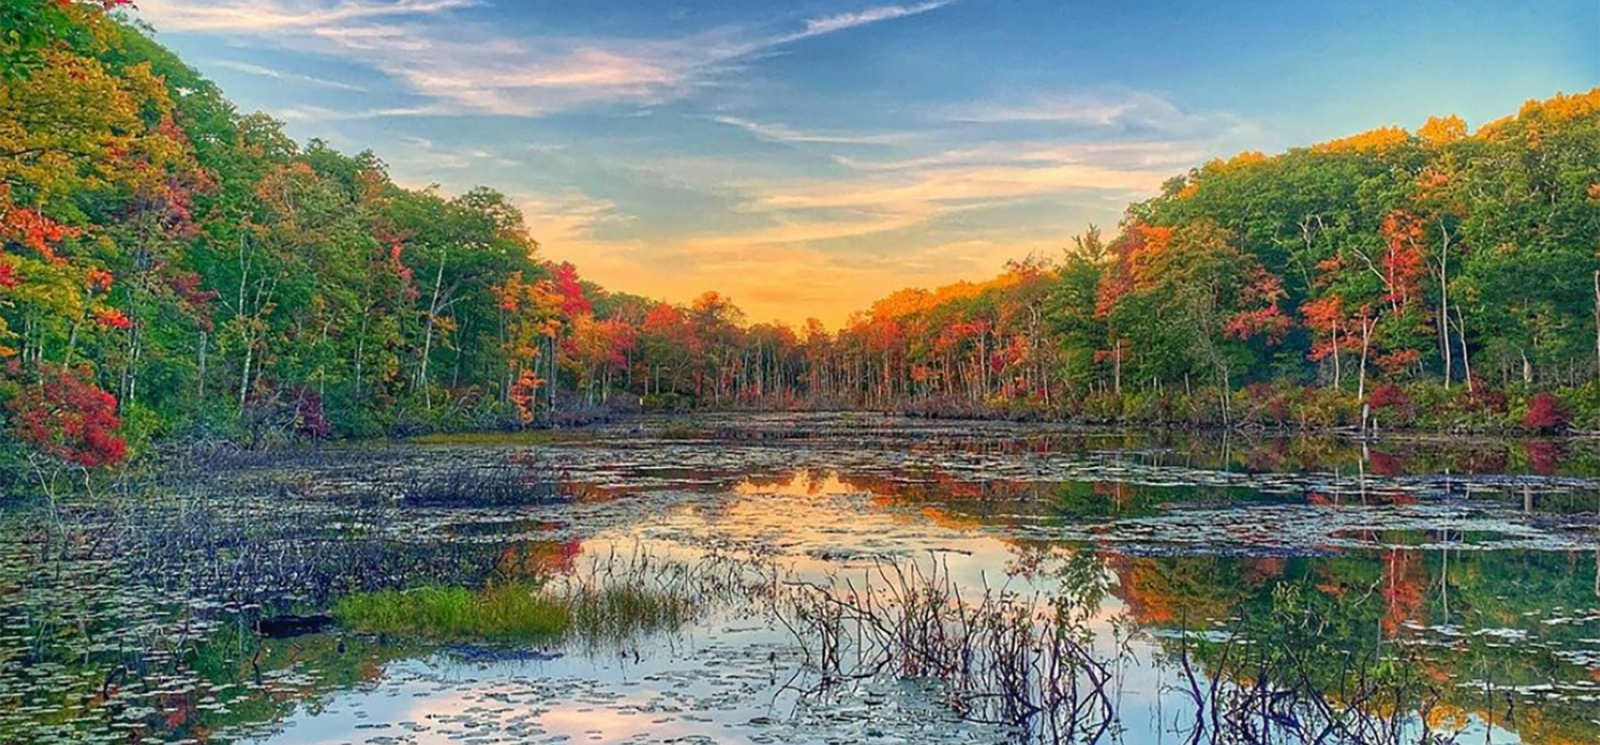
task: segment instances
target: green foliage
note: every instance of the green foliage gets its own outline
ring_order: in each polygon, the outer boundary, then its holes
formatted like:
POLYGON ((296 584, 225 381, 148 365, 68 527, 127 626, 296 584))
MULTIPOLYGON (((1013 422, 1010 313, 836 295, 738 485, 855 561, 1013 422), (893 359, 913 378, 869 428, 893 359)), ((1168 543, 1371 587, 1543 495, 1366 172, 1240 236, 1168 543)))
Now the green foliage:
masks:
POLYGON ((731 299, 710 291, 684 306, 601 290, 570 265, 541 262, 522 215, 504 195, 481 187, 459 195, 399 187, 373 152, 345 155, 316 140, 298 144, 270 116, 239 113, 210 82, 135 28, 103 12, 120 3, 19 1, 1 9, 0 115, 10 126, 0 128, 0 404, 11 424, 42 415, 13 406, 51 366, 89 371, 91 386, 112 396, 133 453, 173 440, 228 439, 257 446, 294 440, 521 428, 602 420, 612 411, 676 412, 709 407, 895 409, 929 416, 1074 417, 1093 422, 1205 426, 1359 426, 1362 404, 1372 405, 1381 424, 1475 431, 1525 428, 1530 395, 1557 390, 1576 430, 1600 427, 1599 375, 1600 91, 1529 103, 1516 115, 1469 134, 1459 119, 1435 119, 1414 133, 1389 128, 1269 157, 1253 153, 1207 164, 1171 181, 1159 196, 1131 206, 1116 237, 1091 228, 1058 260, 1029 256, 990 281, 894 292, 832 334, 820 325, 749 324, 731 299), (1375 406, 1377 391, 1405 393, 1412 406, 1375 406))

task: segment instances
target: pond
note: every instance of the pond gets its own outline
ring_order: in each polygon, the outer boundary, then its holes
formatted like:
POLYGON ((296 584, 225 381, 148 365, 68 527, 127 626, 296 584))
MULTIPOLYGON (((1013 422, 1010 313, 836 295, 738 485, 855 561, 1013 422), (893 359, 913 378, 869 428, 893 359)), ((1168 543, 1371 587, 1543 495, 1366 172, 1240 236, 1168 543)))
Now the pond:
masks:
POLYGON ((0 743, 249 743, 256 745, 605 742, 916 743, 1589 743, 1600 742, 1600 464, 1590 443, 1459 441, 1384 442, 1096 433, 1051 426, 917 421, 870 415, 748 415, 630 422, 539 439, 346 446, 273 454, 215 454, 171 462, 134 490, 46 505, 9 504, 0 532, 0 743), (368 632, 335 622, 296 636, 258 633, 260 619, 327 614, 351 593, 429 586, 480 586, 528 580, 551 592, 617 587, 668 596, 683 612, 643 620, 622 612, 555 637, 516 641, 368 632))

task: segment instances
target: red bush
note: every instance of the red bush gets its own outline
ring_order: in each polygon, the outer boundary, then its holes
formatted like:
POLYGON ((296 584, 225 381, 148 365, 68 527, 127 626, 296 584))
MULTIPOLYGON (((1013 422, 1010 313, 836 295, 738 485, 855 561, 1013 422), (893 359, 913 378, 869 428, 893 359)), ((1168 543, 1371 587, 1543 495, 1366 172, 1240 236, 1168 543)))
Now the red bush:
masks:
POLYGON ((1537 394, 1530 399, 1528 409, 1523 420, 1524 427, 1529 430, 1544 434, 1558 433, 1566 429, 1570 421, 1569 415, 1561 401, 1551 393, 1546 392, 1537 394))
POLYGON ((117 432, 121 425, 115 397, 97 387, 87 369, 74 370, 47 365, 41 371, 38 383, 26 387, 6 405, 12 418, 11 428, 18 441, 59 462, 93 468, 115 465, 123 461, 127 454, 126 442, 117 432))
POLYGON ((1405 392, 1397 384, 1389 383, 1375 387, 1369 398, 1369 404, 1373 410, 1381 410, 1387 408, 1398 408, 1402 409, 1409 408, 1412 402, 1405 392))

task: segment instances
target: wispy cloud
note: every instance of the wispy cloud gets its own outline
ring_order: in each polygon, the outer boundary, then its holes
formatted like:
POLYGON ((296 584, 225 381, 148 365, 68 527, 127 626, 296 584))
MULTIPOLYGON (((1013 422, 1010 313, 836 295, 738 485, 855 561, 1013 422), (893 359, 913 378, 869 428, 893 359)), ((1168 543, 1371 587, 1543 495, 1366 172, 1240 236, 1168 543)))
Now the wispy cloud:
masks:
POLYGON ((668 38, 509 36, 463 15, 445 23, 422 21, 479 6, 478 0, 224 0, 202 3, 197 0, 143 0, 139 13, 160 30, 221 33, 261 38, 290 49, 345 58, 375 70, 409 87, 414 93, 475 112, 515 116, 540 116, 601 104, 621 104, 646 107, 677 99, 713 83, 742 60, 803 40, 935 10, 956 0, 944 0, 908 6, 884 6, 802 21, 800 31, 728 26, 668 38))
POLYGON ((368 92, 366 88, 344 82, 311 76, 286 72, 252 64, 229 60, 218 60, 211 63, 212 67, 285 82, 298 83, 316 87, 363 93, 368 92))
POLYGON ((271 112, 273 116, 284 121, 294 123, 322 123, 364 121, 389 118, 427 116, 440 116, 454 113, 450 108, 436 106, 408 107, 383 107, 366 109, 338 110, 318 106, 304 105, 295 105, 275 109, 271 112))
POLYGON ((803 131, 780 123, 762 123, 731 116, 715 116, 710 119, 717 123, 742 129, 759 138, 775 142, 852 145, 888 145, 901 144, 914 139, 917 135, 911 132, 897 132, 866 134, 813 132, 803 131))
POLYGON ((202 3, 183 0, 140 0, 137 6, 140 16, 163 30, 172 31, 248 32, 267 33, 322 27, 345 22, 424 15, 477 6, 479 0, 393 0, 385 2, 373 2, 366 0, 341 0, 333 3, 302 0, 208 0, 202 3))
POLYGON ((1024 99, 977 102, 945 107, 941 114, 947 120, 959 123, 998 125, 1010 124, 1057 125, 1086 129, 1113 130, 1117 133, 1131 132, 1170 137, 1205 137, 1249 127, 1248 123, 1226 114, 1186 111, 1162 96, 1143 91, 1111 89, 1035 95, 1024 99))
POLYGON ((803 31, 794 38, 805 38, 829 34, 871 24, 930 12, 953 4, 958 0, 940 0, 913 5, 897 5, 883 6, 807 20, 803 31))

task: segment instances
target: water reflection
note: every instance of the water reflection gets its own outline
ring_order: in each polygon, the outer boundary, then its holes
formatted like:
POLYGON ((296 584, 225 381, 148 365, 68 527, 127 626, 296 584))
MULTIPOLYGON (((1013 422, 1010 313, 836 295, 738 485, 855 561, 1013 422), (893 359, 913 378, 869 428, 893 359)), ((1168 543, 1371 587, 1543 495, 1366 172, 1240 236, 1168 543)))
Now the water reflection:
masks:
MULTIPOLYGON (((730 567, 762 590, 717 597, 682 628, 647 632, 625 643, 531 651, 454 647, 336 633, 263 644, 220 611, 177 612, 184 599, 88 580, 98 574, 143 587, 142 575, 83 562, 51 580, 28 544, 7 538, 5 577, 27 603, 8 608, 0 672, 0 741, 49 742, 39 734, 76 717, 104 722, 57 741, 242 741, 266 745, 329 743, 738 741, 997 742, 1018 735, 957 698, 933 668, 896 665, 859 679, 818 663, 817 640, 777 603, 811 587, 859 601, 896 568, 918 567, 955 590, 938 605, 973 604, 987 593, 1036 604, 1034 618, 1055 617, 1067 600, 1086 652, 1110 673, 1102 688, 1111 707, 1101 739, 1138 745, 1178 742, 1414 742, 1427 738, 1557 745, 1600 741, 1600 554, 1594 518, 1600 493, 1584 447, 1523 443, 1439 449, 1286 440, 1223 444, 1080 436, 949 432, 934 438, 848 440, 820 437, 774 446, 722 441, 602 441, 552 448, 411 449, 353 475, 349 464, 297 470, 290 479, 311 504, 432 467, 516 467, 522 482, 549 473, 541 492, 573 499, 381 505, 362 529, 424 557, 404 566, 450 567, 462 581, 588 575, 608 557, 646 555, 682 565, 730 567), (205 618, 162 655, 131 656, 98 646, 127 621, 145 630, 184 617, 205 618), (118 598, 77 628, 51 615, 52 581, 84 597, 118 598), (47 656, 37 640, 45 622, 80 640, 47 656), (28 681, 78 679, 68 702, 28 681), (111 706, 119 691, 138 690, 137 704, 111 706)), ((322 512, 322 537, 352 518, 339 509, 322 512)))

